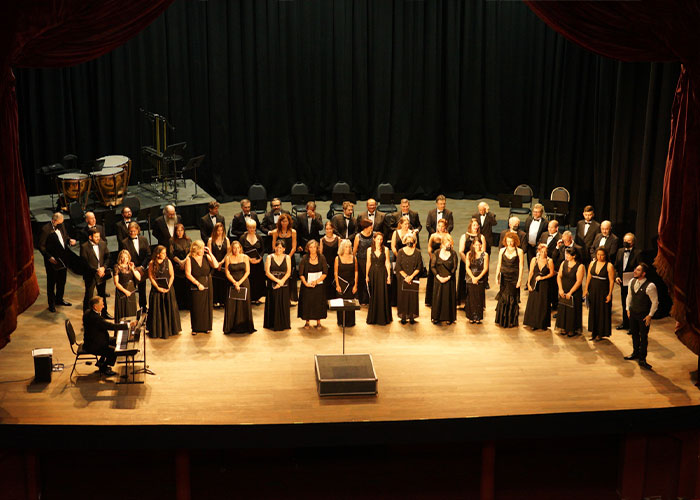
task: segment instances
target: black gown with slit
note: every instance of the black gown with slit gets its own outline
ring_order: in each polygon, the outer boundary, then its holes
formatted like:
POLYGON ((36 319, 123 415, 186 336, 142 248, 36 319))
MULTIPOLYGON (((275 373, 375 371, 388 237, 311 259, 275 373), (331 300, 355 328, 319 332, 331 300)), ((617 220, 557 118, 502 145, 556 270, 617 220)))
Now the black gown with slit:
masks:
POLYGON ((500 289, 496 297, 497 301, 495 322, 500 326, 508 328, 518 325, 518 318, 519 312, 518 297, 516 285, 518 280, 520 260, 517 253, 511 258, 507 257, 505 251, 502 256, 500 289))
MULTIPOLYGON (((267 292, 264 309, 264 328, 279 331, 291 328, 290 305, 290 279, 288 279, 283 286, 276 289, 272 287, 277 283, 268 280, 267 292)), ((282 261, 281 265, 276 264, 274 256, 270 255, 270 266, 269 270, 271 274, 279 279, 283 277, 287 271, 287 263, 286 258, 282 261)))
MULTIPOLYGON (((248 278, 240 284, 240 288, 246 290, 244 301, 240 297, 230 296, 229 290, 236 288, 227 280, 229 286, 227 290, 227 298, 225 304, 223 327, 223 333, 252 333, 255 331, 251 307, 250 282, 248 278)), ((238 282, 245 273, 245 262, 229 263, 228 269, 233 278, 238 282)))
MULTIPOLYGON (((164 338, 181 333, 180 313, 175 298, 173 289, 169 288, 167 292, 163 293, 157 291, 155 287, 151 285, 149 296, 149 308, 146 323, 149 336, 157 338, 164 338)), ((168 261, 166 258, 160 265, 156 265, 153 275, 156 280, 169 280, 170 276, 168 261)))
POLYGON ((375 252, 371 252, 370 257, 369 282, 369 289, 370 293, 367 320, 367 324, 372 324, 385 325, 392 322, 392 316, 391 305, 387 280, 388 276, 386 268, 386 252, 383 246, 380 256, 376 256, 375 252))
POLYGON ((458 259, 457 253, 451 249, 448 259, 442 259, 439 249, 433 253, 431 260, 431 274, 435 277, 433 283, 433 293, 431 311, 431 320, 435 322, 445 321, 449 323, 456 321, 456 292, 455 279, 457 271, 458 259), (434 276, 449 277, 448 281, 442 283, 434 276))
POLYGON ((192 256, 189 257, 191 265, 191 273, 194 279, 204 286, 204 290, 200 290, 190 281, 191 301, 191 308, 190 312, 192 332, 208 332, 212 330, 213 318, 213 293, 211 280, 212 269, 208 259, 203 254, 201 267, 192 256))
MULTIPOLYGON (((343 263, 338 257, 338 281, 341 288, 341 293, 337 295, 344 299, 351 299, 356 297, 352 290, 355 284, 355 267, 356 259, 353 255, 353 262, 348 264, 343 263)), ((347 327, 355 325, 355 311, 345 311, 345 326, 347 327)), ((343 312, 337 312, 337 324, 342 326, 343 322, 343 312)))
POLYGON ((545 330, 549 328, 551 324, 551 312, 549 298, 549 287, 552 286, 552 278, 546 279, 542 279, 538 282, 535 281, 537 276, 543 277, 548 275, 550 271, 547 264, 540 269, 535 260, 535 268, 529 284, 533 289, 529 294, 523 320, 523 324, 534 329, 541 329, 545 330))

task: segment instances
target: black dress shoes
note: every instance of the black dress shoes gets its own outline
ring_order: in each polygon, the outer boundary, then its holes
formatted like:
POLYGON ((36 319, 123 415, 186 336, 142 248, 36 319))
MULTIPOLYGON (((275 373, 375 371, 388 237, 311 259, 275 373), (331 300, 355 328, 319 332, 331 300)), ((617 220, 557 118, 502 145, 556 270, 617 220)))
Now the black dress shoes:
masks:
POLYGON ((650 370, 652 369, 652 365, 651 365, 645 361, 647 360, 641 359, 638 361, 639 366, 644 369, 650 370))
POLYGON ((100 369, 100 373, 106 376, 113 376, 118 374, 108 366, 100 369))
POLYGON ((401 324, 405 325, 407 322, 408 321, 404 318, 403 317, 400 321, 401 324))
POLYGON ((69 307, 73 304, 63 299, 56 302, 56 305, 62 306, 66 306, 69 307))
POLYGON ((109 320, 114 320, 114 317, 107 312, 103 312, 102 315, 103 318, 109 320))
POLYGON ((55 306, 51 305, 49 305, 48 309, 50 312, 55 313, 56 311, 56 310, 55 306))
POLYGON ((638 358, 638 354, 634 353, 630 354, 632 355, 626 356, 623 358, 626 360, 637 360, 638 358))
POLYGON ((620 324, 616 326, 616 330, 626 330, 629 328, 622 324, 620 324))

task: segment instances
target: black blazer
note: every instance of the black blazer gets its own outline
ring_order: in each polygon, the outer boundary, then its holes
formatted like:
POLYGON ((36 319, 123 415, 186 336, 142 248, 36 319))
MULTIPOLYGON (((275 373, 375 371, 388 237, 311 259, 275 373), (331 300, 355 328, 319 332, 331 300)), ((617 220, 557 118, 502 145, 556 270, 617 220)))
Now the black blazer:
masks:
MULTIPOLYGON (((49 258, 53 257, 56 259, 64 259, 65 255, 65 252, 69 251, 69 244, 70 238, 64 224, 61 224, 58 229, 61 233, 64 242, 64 246, 61 245, 59 239, 51 222, 49 222, 42 227, 39 238, 39 250, 43 256, 46 264, 48 265, 49 258)), ((65 260, 64 264, 68 264, 65 260)))
MULTIPOLYGON (((270 231, 276 229, 276 225, 274 217, 274 213, 272 211, 268 211, 264 216, 260 226, 260 230, 264 235, 268 235, 270 231)), ((287 214, 292 215, 287 211, 282 208, 278 214, 287 214)))
POLYGON ((130 328, 128 323, 113 323, 102 318, 95 310, 91 309, 84 313, 83 318, 84 339, 83 348, 86 352, 96 354, 102 354, 102 351, 109 346, 109 331, 124 330, 130 328))
MULTIPOLYGON (((168 248, 169 242, 171 236, 166 223, 164 216, 161 215, 153 221, 152 226, 152 234, 157 240, 157 244, 168 248)), ((182 223, 182 217, 178 214, 176 223, 182 223)))
MULTIPOLYGON (((542 234, 548 233, 548 225, 549 221, 543 216, 541 219, 540 227, 539 227, 535 241, 536 241, 535 247, 538 244, 542 234)), ((526 220, 525 227, 524 231, 526 235, 526 240, 530 239, 529 238, 529 234, 530 226, 534 220, 533 216, 528 216, 526 220)), ((529 241, 526 241, 526 248, 528 244, 529 246, 529 241)))
MULTIPOLYGON (((556 244, 561 239, 561 235, 558 231, 553 237, 547 247, 547 251, 548 257, 554 259, 555 253, 557 249, 556 244)), ((547 244, 547 240, 549 239, 549 235, 548 231, 544 233, 540 236, 539 243, 547 244)))
POLYGON ((118 248, 119 250, 123 249, 123 241, 129 237, 128 225, 132 222, 137 222, 135 218, 132 217, 127 224, 123 218, 115 223, 115 230, 118 243, 118 248))
MULTIPOLYGON (((606 252, 608 257, 608 261, 614 264, 613 260, 616 258, 618 248, 619 244, 619 240, 615 234, 611 233, 603 246, 606 252)), ((598 233, 593 241, 593 243, 589 249, 590 255, 592 260, 595 259, 595 254, 600 246, 600 242, 603 237, 602 233, 598 233)))
MULTIPOLYGON (((527 236, 525 232, 519 229, 518 229, 516 233, 520 241, 520 247, 525 253, 527 246, 527 236)), ((504 247, 506 242, 504 241, 506 233, 511 232, 510 228, 505 230, 500 233, 499 242, 499 248, 504 247)))
MULTIPOLYGON (((147 239, 142 235, 138 235, 139 249, 138 254, 134 245, 131 239, 127 237, 121 243, 123 248, 129 251, 131 258, 135 266, 139 266, 145 269, 149 264, 151 257, 151 250, 147 239)), ((169 246, 165 247, 169 249, 169 246)))
MULTIPOLYGON (((554 262, 555 268, 557 272, 561 264, 565 259, 564 255, 566 247, 562 245, 561 247, 555 250, 552 258, 554 262)), ((573 242, 572 246, 577 253, 579 262, 583 263, 583 248, 579 245, 573 242)))
MULTIPOLYGON (((90 228, 86 227, 81 230, 79 234, 79 240, 83 243, 88 242, 88 237, 90 233, 90 228)), ((103 225, 97 224, 93 227, 100 233, 102 241, 106 241, 106 235, 103 225)))
POLYGON ((297 215, 296 229, 297 233, 297 246, 304 249, 307 242, 312 239, 320 242, 320 233, 324 228, 323 222, 320 214, 316 213, 314 218, 311 223, 311 232, 309 232, 308 223, 308 217, 305 211, 297 215))
MULTIPOLYGON (((434 208, 429 211, 426 220, 426 228, 429 236, 436 232, 437 218, 437 210, 438 209, 434 208)), ((443 215, 443 218, 447 220, 447 232, 451 233, 454 227, 453 214, 449 209, 445 208, 443 215)))
POLYGON ((92 249, 92 243, 88 241, 81 245, 80 256, 85 265, 84 270, 84 278, 87 280, 94 278, 96 272, 99 267, 108 267, 109 257, 110 253, 106 242, 101 240, 98 244, 99 260, 92 249))
MULTIPOLYGON (((419 215, 418 213, 410 209, 408 215, 410 223, 410 228, 414 230, 418 233, 422 228, 419 215)), ((403 215, 400 210, 392 214, 394 219, 391 229, 392 233, 397 228, 398 222, 403 215)))
POLYGON ((630 252, 630 256, 628 260, 627 266, 623 269, 625 249, 623 248, 618 249, 615 259, 614 265, 617 277, 621 279, 623 272, 631 272, 642 262, 641 255, 641 250, 633 247, 630 252))
POLYGON ((581 220, 577 222, 577 227, 575 237, 575 243, 588 250, 593 244, 596 235, 600 233, 600 223, 592 219, 589 229, 587 233, 584 238, 585 220, 581 220))
POLYGON ((346 238, 345 237, 347 227, 348 237, 352 242, 354 240, 354 236, 357 231, 357 226, 355 221, 351 216, 346 220, 343 213, 334 215, 331 221, 335 234, 342 238, 346 238))
MULTIPOLYGON (((199 221, 200 235, 202 240, 206 243, 211 236, 213 231, 214 225, 210 216, 208 213, 201 217, 199 221)), ((222 223, 224 226, 224 231, 226 231, 225 224, 225 218, 220 215, 215 216, 216 223, 222 223)))
MULTIPOLYGON (((384 234, 385 229, 384 225, 385 221, 385 214, 375 209, 374 216, 373 232, 381 232, 384 234)), ((357 232, 360 232, 362 227, 361 224, 362 219, 368 218, 368 211, 363 211, 357 216, 356 221, 356 226, 357 232)))
MULTIPOLYGON (((230 241, 234 240, 238 241, 243 234, 247 232, 245 216, 242 211, 235 215, 231 222, 228 232, 228 236, 230 241)), ((258 228, 260 227, 260 221, 256 212, 252 208, 248 216, 248 217, 254 220, 258 228)), ((209 237, 212 235, 210 233, 209 237)))

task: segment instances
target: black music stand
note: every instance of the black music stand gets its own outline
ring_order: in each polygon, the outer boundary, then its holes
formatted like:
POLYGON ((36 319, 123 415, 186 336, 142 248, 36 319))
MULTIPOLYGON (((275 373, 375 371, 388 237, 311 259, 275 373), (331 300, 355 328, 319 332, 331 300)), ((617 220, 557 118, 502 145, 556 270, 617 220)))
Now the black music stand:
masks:
POLYGON ((553 216, 553 218, 558 220, 558 216, 564 217, 568 216, 569 212, 569 202, 565 201, 546 200, 542 200, 542 204, 546 213, 553 216))
POLYGON ((195 185, 195 192, 191 198, 192 200, 203 197, 203 195, 198 194, 197 174, 197 170, 201 165, 205 159, 205 155, 200 155, 191 158, 182 170, 181 173, 183 180, 186 172, 192 171, 194 172, 193 176, 195 185))
MULTIPOLYGON (((147 341, 145 331, 147 318, 143 318, 143 324, 140 334, 143 338, 144 346, 143 353, 144 351, 143 364, 143 368, 135 371, 135 373, 142 373, 152 375, 156 375, 153 371, 149 369, 147 362, 147 347, 146 349, 147 341)), ((138 316, 140 321, 140 315, 146 315, 149 313, 143 308, 136 312, 138 316)))
POLYGON ((513 208, 522 208, 523 199, 521 195, 507 194, 502 193, 498 195, 499 207, 512 209, 513 208))
POLYGON ((251 200, 251 208, 253 211, 260 212, 260 211, 265 212, 267 211, 267 200, 263 199, 254 199, 256 200, 251 200))
POLYGON ((342 354, 345 354, 345 329, 346 311, 355 311, 360 310, 360 306, 357 299, 343 299, 343 306, 335 306, 331 304, 332 300, 328 300, 329 309, 332 311, 342 311, 343 315, 342 333, 343 335, 342 350, 342 354))
POLYGON ((357 197, 356 193, 348 192, 344 193, 332 192, 332 203, 337 204, 341 204, 345 201, 349 201, 356 205, 357 201, 357 197))

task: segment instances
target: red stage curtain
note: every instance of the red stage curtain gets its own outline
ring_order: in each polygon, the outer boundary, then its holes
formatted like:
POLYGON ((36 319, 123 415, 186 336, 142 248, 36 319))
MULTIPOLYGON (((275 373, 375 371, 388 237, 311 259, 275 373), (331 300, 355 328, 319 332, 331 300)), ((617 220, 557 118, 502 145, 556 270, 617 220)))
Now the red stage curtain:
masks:
POLYGON ((676 334, 695 353, 700 355, 700 294, 697 286, 700 281, 700 167, 700 54, 700 3, 696 0, 614 1, 576 1, 526 1, 527 5, 552 28, 570 40, 600 55, 625 61, 680 61, 682 66, 672 109, 671 134, 665 174, 662 207, 659 222, 659 251, 655 264, 659 272, 669 284, 674 304, 672 312, 677 321, 676 334))
POLYGON ((18 143, 18 116, 13 67, 55 67, 75 65, 100 56, 121 45, 141 31, 158 17, 174 0, 24 0, 5 3, 0 24, 0 122, 2 126, 0 135, 0 235, 0 328, 0 349, 9 342, 10 333, 15 329, 17 316, 36 300, 39 290, 34 270, 33 245, 28 203, 20 162, 18 143))

